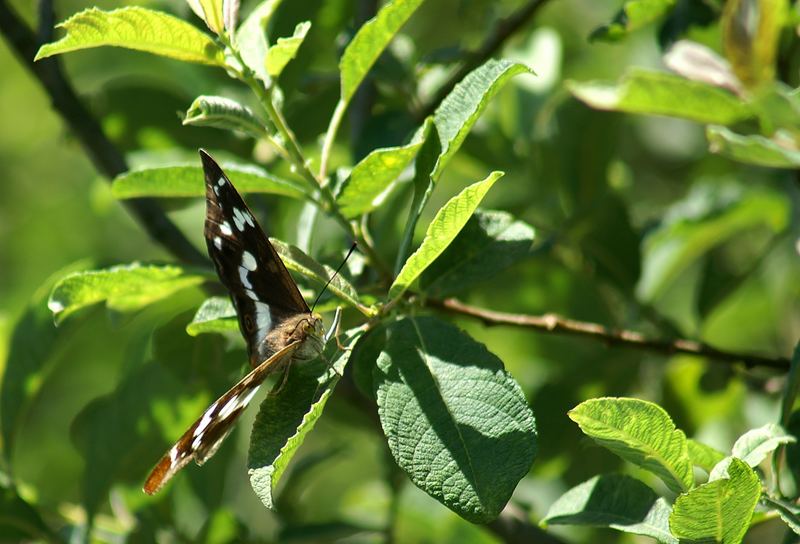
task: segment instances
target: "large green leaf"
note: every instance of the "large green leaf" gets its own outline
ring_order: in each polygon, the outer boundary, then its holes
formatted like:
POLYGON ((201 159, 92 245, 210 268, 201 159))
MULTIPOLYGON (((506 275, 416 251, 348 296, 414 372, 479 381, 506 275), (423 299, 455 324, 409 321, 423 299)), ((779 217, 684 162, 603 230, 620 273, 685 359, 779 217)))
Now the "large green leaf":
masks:
POLYGON ((186 332, 191 336, 195 336, 206 333, 224 333, 239 330, 238 321, 236 311, 229 297, 210 297, 204 301, 195 314, 192 320, 186 327, 186 332))
POLYGON ((708 84, 692 81, 667 73, 638 70, 629 71, 618 84, 594 82, 568 82, 567 87, 573 95, 593 108, 632 113, 669 116, 682 118, 704 123, 728 125, 752 116, 750 107, 730 92, 708 84))
POLYGON ((732 455, 754 468, 760 464, 766 456, 782 445, 796 442, 796 438, 786 432, 780 425, 769 423, 761 427, 749 431, 736 440, 732 449, 732 455))
MULTIPOLYGON (((248 465, 251 485, 263 504, 269 509, 275 509, 274 491, 289 462, 293 457, 308 433, 315 425, 321 415, 329 397, 344 372, 351 350, 337 351, 333 342, 325 356, 308 363, 292 365, 285 382, 278 393, 270 393, 261 405, 251 433, 248 465)), ((357 336, 352 334, 343 344, 350 347, 357 336)))
POLYGON ((503 211, 486 211, 478 209, 453 241, 444 251, 421 275, 419 281, 420 289, 430 295, 440 297, 450 295, 493 277, 498 273, 530 255, 535 233, 532 227, 503 211))
POLYGON ((439 135, 441 146, 441 154, 431 175, 433 182, 437 181, 445 167, 458 150, 472 127, 493 98, 513 76, 524 73, 533 73, 531 69, 521 64, 505 60, 496 60, 492 59, 468 74, 448 95, 442 102, 434 114, 434 122, 439 135))
POLYGON ((668 414, 660 407, 654 403, 632 398, 597 398, 583 402, 568 413, 569 417, 579 425, 582 431, 597 442, 622 458, 658 475, 673 492, 683 492, 693 487, 693 470, 684 433, 676 428, 668 414))
POLYGON ((82 308, 103 301, 112 309, 120 311, 133 311, 165 298, 179 290, 198 285, 212 277, 210 273, 202 273, 196 270, 189 270, 173 265, 144 265, 140 262, 103 269, 71 273, 63 278, 54 286, 48 301, 48 306, 58 323, 82 308))
POLYGON ((640 481, 625 475, 601 475, 593 478, 567 491, 553 503, 542 522, 549 524, 562 524, 607 527, 625 532, 652 537, 660 542, 668 544, 677 544, 678 540, 669 531, 669 517, 672 511, 669 503, 640 481))
POLYGON ((267 71, 266 62, 268 47, 266 28, 272 16, 282 0, 262 0, 253 10, 238 30, 236 37, 237 44, 243 61, 257 76, 265 82, 270 82, 271 78, 267 71))
POLYGON ((339 64, 341 76, 341 102, 348 103, 370 69, 394 36, 419 6, 423 0, 394 0, 382 7, 375 17, 366 22, 358 31, 343 53, 339 64))
POLYGON ((233 100, 217 96, 199 96, 190 105, 183 120, 183 125, 208 126, 228 130, 234 130, 242 132, 257 138, 264 136, 266 132, 263 122, 247 107, 233 100))
POLYGON ((485 195, 492 186, 503 174, 502 172, 493 172, 487 178, 468 187, 447 202, 437 213, 429 225, 424 238, 420 246, 407 260, 398 274, 389 290, 389 298, 396 298, 406 291, 425 269, 448 247, 468 221, 485 195))
POLYGON ((681 495, 676 499, 670 519, 670 528, 673 534, 680 539, 689 541, 718 542, 724 544, 739 544, 746 532, 755 507, 761 494, 761 484, 759 478, 747 464, 740 460, 734 458, 728 468, 728 478, 716 480, 702 485, 687 493, 681 495))
POLYGON ((795 169, 800 167, 800 152, 797 148, 794 141, 788 139, 782 142, 759 135, 742 135, 720 126, 709 126, 706 131, 710 151, 742 163, 777 168, 795 169))
POLYGON ((279 77, 284 68, 296 55, 299 48, 306 36, 311 26, 310 22, 306 21, 297 24, 292 36, 287 38, 278 38, 277 42, 267 50, 265 62, 267 72, 271 77, 275 78, 279 77))
POLYGON ((355 218, 376 208, 384 199, 390 191, 398 177, 414 158, 423 142, 419 138, 404 146, 376 149, 354 166, 337 199, 343 214, 349 218, 355 218))
POLYGON ((140 7, 127 7, 111 11, 103 11, 96 8, 92 8, 76 14, 58 25, 67 31, 66 35, 59 41, 41 46, 34 60, 73 51, 103 46, 115 46, 147 52, 189 62, 223 66, 224 62, 223 51, 207 36, 188 23, 167 14, 140 7))
POLYGON ((501 361, 484 347, 453 326, 432 317, 402 319, 387 326, 387 339, 373 372, 373 378, 381 423, 391 451, 396 461, 416 485, 464 518, 476 523, 485 523, 495 518, 505 506, 518 482, 528 471, 536 453, 536 434, 534 417, 519 386, 504 369, 501 361))
POLYGON ((629 33, 639 29, 657 20, 674 7, 676 0, 627 0, 612 22, 593 31, 590 39, 609 41, 616 41, 626 37, 629 33))
MULTIPOLYGON (((147 196, 158 197, 200 197, 205 195, 204 173, 200 166, 170 166, 131 171, 117 177, 113 182, 112 193, 115 197, 121 199, 147 196)), ((266 193, 277 194, 294 198, 304 198, 303 188, 297 183, 271 175, 256 167, 224 164, 224 169, 240 193, 266 193)))
POLYGON ((659 297, 678 275, 714 247, 734 237, 740 233, 762 225, 777 233, 785 228, 789 218, 789 205, 782 193, 763 186, 743 186, 721 183, 705 183, 696 186, 684 200, 675 204, 665 215, 663 223, 651 232, 644 242, 644 265, 636 292, 643 300, 650 301, 659 297))

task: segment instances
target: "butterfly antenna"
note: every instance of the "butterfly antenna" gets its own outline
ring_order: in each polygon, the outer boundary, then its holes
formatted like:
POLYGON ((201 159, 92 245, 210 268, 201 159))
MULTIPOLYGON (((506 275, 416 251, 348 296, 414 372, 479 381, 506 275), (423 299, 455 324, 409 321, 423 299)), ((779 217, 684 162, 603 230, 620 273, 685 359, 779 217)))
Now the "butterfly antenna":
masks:
POLYGON ((313 313, 315 307, 326 290, 327 288, 333 280, 339 273, 357 246, 357 242, 353 242, 353 243, 347 254, 335 272, 328 280, 325 284, 316 298, 311 308, 311 312, 313 313))

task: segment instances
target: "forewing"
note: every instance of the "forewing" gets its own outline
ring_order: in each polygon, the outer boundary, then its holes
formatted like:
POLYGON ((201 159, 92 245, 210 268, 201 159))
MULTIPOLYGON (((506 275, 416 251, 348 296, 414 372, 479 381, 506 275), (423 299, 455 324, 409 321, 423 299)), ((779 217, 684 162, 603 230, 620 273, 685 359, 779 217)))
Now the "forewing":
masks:
POLYGON ((268 332, 289 316, 310 311, 297 286, 261 228, 235 188, 216 162, 205 151, 200 150, 205 176, 207 211, 204 231, 209 254, 215 265, 219 277, 230 293, 237 310, 240 328, 246 340, 252 367, 271 356, 262 343, 268 332))
POLYGON ((150 473, 143 487, 144 492, 151 495, 157 492, 181 469, 193 459, 201 465, 214 454, 233 428, 235 422, 250 402, 269 373, 289 362, 300 343, 296 342, 282 349, 254 369, 228 391, 208 407, 202 415, 165 454, 150 473))

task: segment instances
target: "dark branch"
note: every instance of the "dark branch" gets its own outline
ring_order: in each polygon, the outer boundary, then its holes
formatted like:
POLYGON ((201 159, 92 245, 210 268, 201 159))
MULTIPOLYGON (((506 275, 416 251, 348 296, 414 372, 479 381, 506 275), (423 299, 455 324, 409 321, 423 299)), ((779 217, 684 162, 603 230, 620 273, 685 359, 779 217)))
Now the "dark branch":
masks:
POLYGON ((487 528, 506 544, 565 544, 563 540, 547 532, 530 522, 525 512, 512 503, 508 503, 498 518, 488 524, 487 528))
POLYGON ((434 112, 456 85, 468 74, 495 54, 507 40, 528 23, 541 7, 546 4, 547 0, 529 0, 525 5, 507 17, 498 21, 495 26, 478 49, 470 53, 466 57, 441 86, 431 100, 420 108, 416 117, 421 121, 434 112))
POLYGON ((668 355, 677 354, 693 355, 730 363, 740 362, 749 367, 759 366, 783 370, 789 370, 789 359, 780 357, 773 358, 751 354, 731 352, 720 350, 703 343, 684 339, 667 340, 651 339, 636 331, 612 329, 596 323, 576 321, 553 314, 536 315, 516 314, 499 312, 468 305, 454 298, 442 300, 428 300, 429 305, 454 314, 463 315, 479 319, 488 325, 510 325, 535 329, 550 332, 592 338, 613 346, 627 347, 656 352, 668 355))
MULTIPOLYGON (((54 108, 80 142, 96 169, 110 181, 128 170, 124 156, 106 136, 100 125, 81 101, 64 75, 57 58, 51 57, 34 63, 33 59, 40 45, 34 33, 10 7, 5 0, 0 0, 0 31, 22 63, 38 80, 49 97, 54 108)), ((177 259, 190 264, 205 265, 208 261, 169 219, 154 199, 141 198, 124 201, 125 206, 151 238, 163 245, 177 259)), ((40 5, 40 16, 52 22, 52 10, 49 1, 43 1, 40 5)), ((50 34, 40 26, 40 33, 46 37, 50 34)))

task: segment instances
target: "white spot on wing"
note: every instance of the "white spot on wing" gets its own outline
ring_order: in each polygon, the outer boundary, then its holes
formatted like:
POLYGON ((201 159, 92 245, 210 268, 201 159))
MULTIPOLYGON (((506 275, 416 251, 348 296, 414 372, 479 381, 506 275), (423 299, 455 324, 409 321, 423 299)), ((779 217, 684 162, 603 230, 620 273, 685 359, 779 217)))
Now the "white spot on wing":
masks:
POLYGON ((256 320, 258 331, 258 338, 264 338, 272 327, 272 320, 269 305, 264 303, 256 302, 255 307, 256 320))
POLYGON ((221 187, 225 184, 225 181, 223 177, 220 177, 218 181, 217 180, 217 185, 221 187))
POLYGON ((222 248, 222 241, 221 237, 217 236, 215 236, 213 240, 214 246, 219 250, 223 249, 222 248))
POLYGON ((227 236, 232 236, 233 232, 228 222, 227 221, 223 221, 220 225, 220 230, 223 234, 227 236))
POLYGON ((238 230, 243 231, 246 223, 251 223, 247 219, 247 215, 239 209, 234 207, 233 212, 233 217, 235 225, 238 230))
POLYGON ((247 289, 252 289, 252 285, 248 278, 248 270, 244 267, 239 267, 239 274, 240 280, 243 286, 247 289))
POLYGON ((244 212, 244 218, 248 224, 252 227, 256 226, 255 225, 253 217, 248 212, 244 212))
POLYGON ((258 302, 260 300, 256 294, 250 289, 245 289, 245 293, 247 297, 254 301, 258 302))
POLYGON ((255 271, 257 268, 257 264, 254 256, 248 251, 244 251, 242 255, 242 264, 247 270, 251 271, 255 271))
POLYGON ((212 419, 212 414, 216 406, 216 402, 214 402, 204 413, 197 427, 193 432, 193 436, 197 437, 202 435, 210 423, 212 419))
POLYGON ((174 446, 170 449, 169 453, 170 457, 170 461, 172 465, 175 465, 178 459, 178 446, 174 446))
POLYGON ((192 443, 191 446, 193 450, 197 450, 202 443, 204 433, 199 433, 201 434, 197 434, 192 443))

